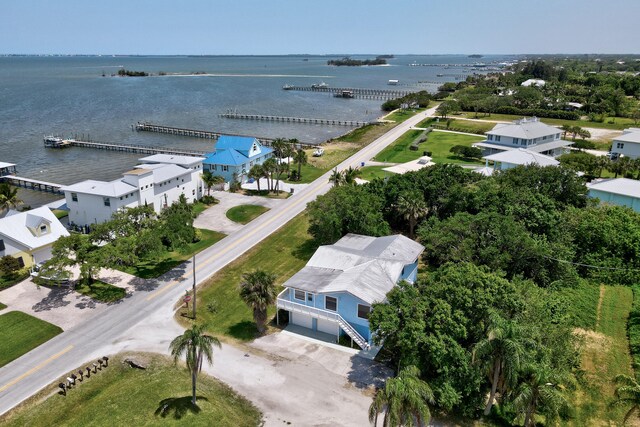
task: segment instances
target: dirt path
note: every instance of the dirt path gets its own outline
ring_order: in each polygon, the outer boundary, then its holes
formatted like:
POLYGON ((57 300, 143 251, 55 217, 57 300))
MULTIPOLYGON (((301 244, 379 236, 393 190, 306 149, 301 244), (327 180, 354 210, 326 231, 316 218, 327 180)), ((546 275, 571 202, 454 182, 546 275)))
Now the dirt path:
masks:
POLYGON ((602 284, 601 283, 599 290, 599 298, 596 311, 596 320, 594 328, 594 331, 598 331, 600 323, 602 305, 606 290, 604 285, 602 284))

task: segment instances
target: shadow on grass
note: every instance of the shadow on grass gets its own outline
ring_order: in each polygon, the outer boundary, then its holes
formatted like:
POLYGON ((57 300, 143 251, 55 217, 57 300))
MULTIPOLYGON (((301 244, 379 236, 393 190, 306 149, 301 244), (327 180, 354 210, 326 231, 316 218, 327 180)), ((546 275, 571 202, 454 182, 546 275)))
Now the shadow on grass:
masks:
POLYGON ((240 322, 233 325, 228 328, 226 333, 234 338, 244 341, 249 341, 255 339, 257 335, 257 330, 256 326, 254 322, 245 320, 240 322))
MULTIPOLYGON (((191 401, 192 396, 185 396, 183 397, 179 397, 169 398, 161 400, 154 414, 163 418, 165 418, 173 412, 173 419, 181 419, 189 412, 197 415, 202 411, 197 405, 193 405, 191 401)), ((207 397, 201 396, 196 396, 197 400, 208 401, 207 397)))
POLYGON ((313 255, 320 245, 313 239, 309 239, 300 245, 299 245, 292 250, 292 255, 299 259, 304 261, 308 261, 313 255))

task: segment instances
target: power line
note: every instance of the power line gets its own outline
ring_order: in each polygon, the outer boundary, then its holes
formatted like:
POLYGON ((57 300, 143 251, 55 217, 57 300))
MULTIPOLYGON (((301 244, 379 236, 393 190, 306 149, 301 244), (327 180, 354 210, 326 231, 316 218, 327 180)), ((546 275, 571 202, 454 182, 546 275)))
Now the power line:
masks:
POLYGON ((621 271, 636 272, 640 272, 640 269, 633 269, 617 267, 613 267, 599 266, 581 263, 574 262, 555 258, 543 255, 542 257, 559 262, 584 267, 598 269, 606 270, 621 271))

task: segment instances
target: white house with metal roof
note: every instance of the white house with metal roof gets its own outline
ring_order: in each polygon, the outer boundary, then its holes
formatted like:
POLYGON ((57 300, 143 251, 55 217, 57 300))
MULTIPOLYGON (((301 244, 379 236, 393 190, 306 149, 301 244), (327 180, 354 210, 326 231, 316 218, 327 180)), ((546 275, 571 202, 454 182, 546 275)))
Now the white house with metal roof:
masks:
POLYGON ((617 178, 613 179, 599 179, 587 184, 589 197, 598 199, 603 203, 625 206, 632 208, 635 212, 640 212, 640 181, 626 178, 617 178))
POLYGON ((541 154, 534 151, 522 148, 519 148, 514 150, 505 151, 483 157, 486 162, 484 168, 476 169, 476 172, 481 173, 484 175, 491 175, 491 173, 487 173, 489 166, 489 162, 493 162, 493 170, 500 170, 500 171, 513 168, 520 166, 536 165, 541 167, 552 166, 559 166, 560 162, 552 157, 541 154))
POLYGON ((289 312, 289 323, 333 336, 336 340, 342 335, 347 335, 364 350, 368 350, 373 342, 368 319, 372 304, 378 302, 385 302, 387 293, 394 288, 399 281, 404 280, 412 283, 417 279, 417 259, 424 249, 422 245, 402 235, 375 237, 353 234, 348 234, 333 245, 321 246, 305 266, 284 284, 285 289, 278 295, 277 308, 289 312))
POLYGON ((8 255, 17 258, 23 267, 41 263, 51 258, 51 246, 59 238, 70 234, 48 207, 44 206, 39 208, 24 212, 12 212, 0 220, 0 256, 8 255))
POLYGON ((130 171, 124 173, 122 178, 109 182, 89 180, 63 187, 70 222, 81 226, 108 221, 118 209, 146 205, 152 206, 157 213, 178 200, 181 195, 185 196, 188 202, 194 202, 203 196, 203 188, 201 178, 203 157, 177 156, 159 154, 139 159, 143 163, 138 165, 130 171))
POLYGON ((499 123, 490 131, 485 133, 487 137, 485 141, 479 142, 472 146, 483 149, 483 154, 488 155, 500 152, 522 148, 549 156, 556 157, 565 153, 566 149, 572 142, 561 139, 562 131, 556 127, 548 125, 542 122, 536 117, 525 118, 508 123, 499 123))
POLYGON ((613 139, 611 151, 614 157, 618 157, 622 156, 631 158, 633 159, 640 158, 640 128, 628 128, 623 131, 623 134, 613 139))

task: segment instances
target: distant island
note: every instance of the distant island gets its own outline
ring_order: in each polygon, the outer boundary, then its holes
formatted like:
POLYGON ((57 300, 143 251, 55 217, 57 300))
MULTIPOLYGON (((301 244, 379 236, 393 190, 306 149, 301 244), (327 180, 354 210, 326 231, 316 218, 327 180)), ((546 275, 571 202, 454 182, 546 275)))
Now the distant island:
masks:
POLYGON ((470 58, 482 58, 483 56, 484 55, 476 54, 472 54, 467 56, 470 58))
POLYGON ((348 57, 336 60, 331 60, 327 61, 327 65, 342 66, 357 66, 378 65, 382 65, 387 64, 385 57, 390 57, 387 55, 377 56, 375 59, 370 59, 360 60, 352 59, 348 57))
POLYGON ((145 77, 150 75, 146 72, 142 71, 137 71, 127 70, 123 68, 119 70, 118 70, 117 74, 118 76, 127 77, 145 77))

